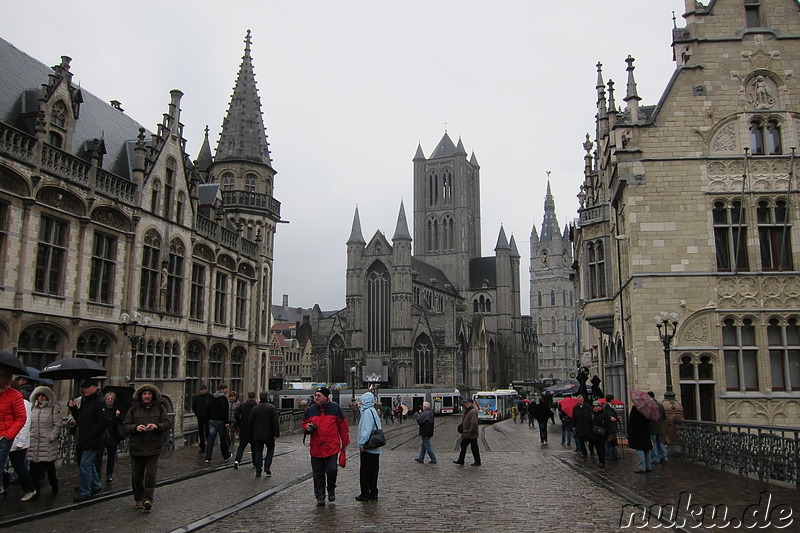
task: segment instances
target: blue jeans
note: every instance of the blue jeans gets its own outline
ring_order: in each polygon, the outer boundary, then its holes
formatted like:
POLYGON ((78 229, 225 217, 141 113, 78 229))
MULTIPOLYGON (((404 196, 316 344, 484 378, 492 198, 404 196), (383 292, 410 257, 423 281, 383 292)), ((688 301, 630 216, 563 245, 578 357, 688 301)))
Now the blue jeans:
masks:
POLYGON ((638 458, 639 462, 638 467, 639 470, 652 470, 652 466, 650 456, 650 451, 637 450, 638 458))
POLYGON ((219 435, 220 441, 220 447, 223 459, 229 458, 231 454, 228 439, 228 432, 225 426, 227 422, 214 420, 209 420, 208 425, 209 430, 206 448, 206 460, 210 461, 213 454, 213 450, 217 435, 219 435))
POLYGON ((10 440, 6 438, 0 440, 0 473, 5 471, 11 446, 13 442, 13 439, 10 440))
POLYGON ((533 427, 534 419, 534 415, 532 414, 528 414, 528 423, 529 427, 533 427))
POLYGON ((430 458, 431 462, 438 462, 432 448, 430 441, 430 437, 421 437, 421 448, 420 450, 419 461, 424 461, 425 456, 426 452, 430 458))
POLYGON ((653 444, 653 448, 650 452, 650 458, 652 462, 666 462, 668 459, 667 452, 663 443, 661 434, 651 434, 651 440, 653 444))
POLYGON ((569 424, 562 423, 561 440, 562 445, 566 443, 569 447, 572 442, 572 432, 570 428, 569 424))
POLYGON ((93 492, 102 488, 99 478, 99 472, 97 471, 96 462, 98 455, 102 455, 102 450, 82 450, 79 468, 79 476, 78 485, 80 494, 87 496, 93 492))

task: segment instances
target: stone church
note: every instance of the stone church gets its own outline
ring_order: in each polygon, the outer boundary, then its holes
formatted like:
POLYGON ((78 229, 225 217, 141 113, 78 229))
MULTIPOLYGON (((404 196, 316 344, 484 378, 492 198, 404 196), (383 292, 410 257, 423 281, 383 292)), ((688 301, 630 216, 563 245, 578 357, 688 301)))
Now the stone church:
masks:
MULTIPOLYGON (((0 199, 0 346, 12 350, 27 365, 40 369, 55 360, 72 357, 94 359, 109 371, 102 385, 118 387, 121 397, 128 385, 144 381, 159 385, 170 410, 176 414, 176 433, 191 432, 197 425, 189 407, 200 382, 212 388, 224 381, 234 390, 266 389, 266 380, 275 224, 280 220, 280 203, 272 196, 275 176, 257 93, 248 30, 242 60, 216 150, 212 153, 207 132, 196 162, 188 156, 181 120, 181 90, 171 90, 165 112, 151 132, 125 113, 119 101, 106 102, 74 83, 72 59, 65 56, 52 69, 0 39, 0 199)), ((55 383, 61 401, 75 393, 69 381, 55 383)))
POLYGON ((347 244, 346 308, 326 313, 315 307, 311 321, 314 329, 314 380, 349 383, 354 380, 357 388, 371 384, 394 388, 427 387, 455 387, 464 392, 507 387, 512 380, 535 378, 535 341, 530 317, 520 316, 520 256, 514 236, 509 240, 501 225, 492 256, 481 257, 480 167, 474 152, 469 157, 460 138, 456 146, 446 132, 430 156, 426 157, 420 144, 413 159, 414 201, 411 233, 402 201, 391 240, 379 230, 367 242, 363 235, 357 207, 347 244))
POLYGON ((800 236, 794 224, 800 218, 796 153, 800 140, 800 16, 797 0, 712 0, 706 3, 685 0, 685 26, 672 29, 671 41, 675 69, 656 105, 641 105, 634 74, 634 57, 627 56, 621 106, 611 78, 606 84, 602 64, 597 66, 595 140, 587 139, 579 221, 574 230, 574 247, 579 267, 583 351, 592 351, 609 391, 624 397, 629 389, 654 390, 660 399, 671 384, 687 419, 796 427, 800 411, 800 236), (654 319, 665 312, 675 335, 665 349, 654 319))
POLYGON ((544 203, 544 214, 540 235, 533 225, 530 241, 530 303, 531 315, 538 337, 538 379, 552 378, 561 381, 575 377, 578 365, 576 317, 575 276, 572 266, 573 260, 572 245, 567 227, 561 233, 556 215, 555 206, 548 175, 547 190, 544 203))

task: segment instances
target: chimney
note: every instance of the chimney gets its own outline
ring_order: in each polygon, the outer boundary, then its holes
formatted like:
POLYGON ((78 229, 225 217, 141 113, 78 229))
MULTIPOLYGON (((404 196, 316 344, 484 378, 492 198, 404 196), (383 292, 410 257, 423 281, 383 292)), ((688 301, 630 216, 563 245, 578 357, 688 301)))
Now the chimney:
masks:
POLYGON ((289 298, 288 294, 284 294, 282 297, 282 306, 284 307, 288 307, 289 305, 289 298))

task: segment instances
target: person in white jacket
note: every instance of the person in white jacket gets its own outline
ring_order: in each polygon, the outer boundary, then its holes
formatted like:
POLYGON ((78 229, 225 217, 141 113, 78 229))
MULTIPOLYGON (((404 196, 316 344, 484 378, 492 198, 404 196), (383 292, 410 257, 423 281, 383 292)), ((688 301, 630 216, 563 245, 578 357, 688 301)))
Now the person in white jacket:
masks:
POLYGON ((9 453, 9 459, 22 487, 24 494, 20 501, 23 502, 29 501, 37 495, 37 491, 34 489, 33 480, 26 462, 27 451, 30 445, 31 409, 31 403, 27 400, 23 400, 25 405, 27 419, 25 424, 16 437, 9 453))

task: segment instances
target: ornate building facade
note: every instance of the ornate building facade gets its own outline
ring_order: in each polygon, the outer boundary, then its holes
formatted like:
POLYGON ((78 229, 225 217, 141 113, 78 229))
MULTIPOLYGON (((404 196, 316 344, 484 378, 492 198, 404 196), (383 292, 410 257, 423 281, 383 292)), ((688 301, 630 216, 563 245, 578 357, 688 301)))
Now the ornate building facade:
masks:
MULTIPOLYGON (((124 113, 119 102, 106 103, 72 82, 71 58, 65 57, 51 69, 0 39, 0 60, 6 81, 0 87, 0 248, 3 257, 0 283, 0 346, 13 349, 26 364, 40 369, 58 358, 81 357, 97 360, 109 371, 103 385, 123 387, 139 380, 157 383, 177 418, 177 433, 197 427, 188 407, 201 381, 213 388, 225 380, 233 390, 265 389, 275 223, 280 219, 280 204, 272 195, 274 175, 254 79, 248 31, 245 50, 217 149, 212 156, 207 133, 198 159, 193 165, 187 153, 180 113, 181 91, 172 90, 166 112, 152 133, 124 113), (123 312, 137 321, 140 342, 128 338, 120 326, 123 312)), ((69 382, 56 383, 61 400, 70 397, 69 382)))
POLYGON ((533 225, 530 242, 530 309, 538 340, 538 378, 553 378, 559 381, 574 378, 578 367, 576 316, 577 303, 575 297, 572 245, 570 241, 568 227, 562 234, 557 220, 554 200, 548 179, 541 235, 533 225))
POLYGON ((604 83, 602 68, 598 63, 596 136, 594 143, 587 138, 579 223, 575 229, 575 251, 579 266, 584 350, 597 349, 607 389, 621 397, 631 388, 664 392, 669 374, 687 419, 797 426, 800 407, 800 279, 797 268, 800 242, 794 225, 800 215, 794 152, 800 141, 800 84, 794 75, 800 68, 800 14, 796 0, 712 0, 707 4, 686 0, 685 27, 673 29, 672 42, 675 70, 657 105, 641 106, 634 76, 634 59, 628 56, 624 106, 616 107, 613 82, 604 83), (666 370, 664 348, 652 318, 662 312, 677 313, 677 329, 666 370))
POLYGON ((402 202, 391 242, 378 230, 368 242, 364 240, 357 208, 347 246, 346 307, 340 311, 324 313, 316 306, 311 320, 314 331, 314 380, 349 383, 351 370, 356 373, 356 387, 372 383, 401 388, 430 386, 459 388, 463 392, 507 386, 514 379, 535 379, 535 341, 529 317, 520 316, 519 254, 513 235, 510 242, 501 226, 493 256, 481 258, 480 168, 474 153, 469 158, 460 139, 456 147, 446 132, 428 159, 419 145, 414 158, 414 238, 410 233, 402 202))

